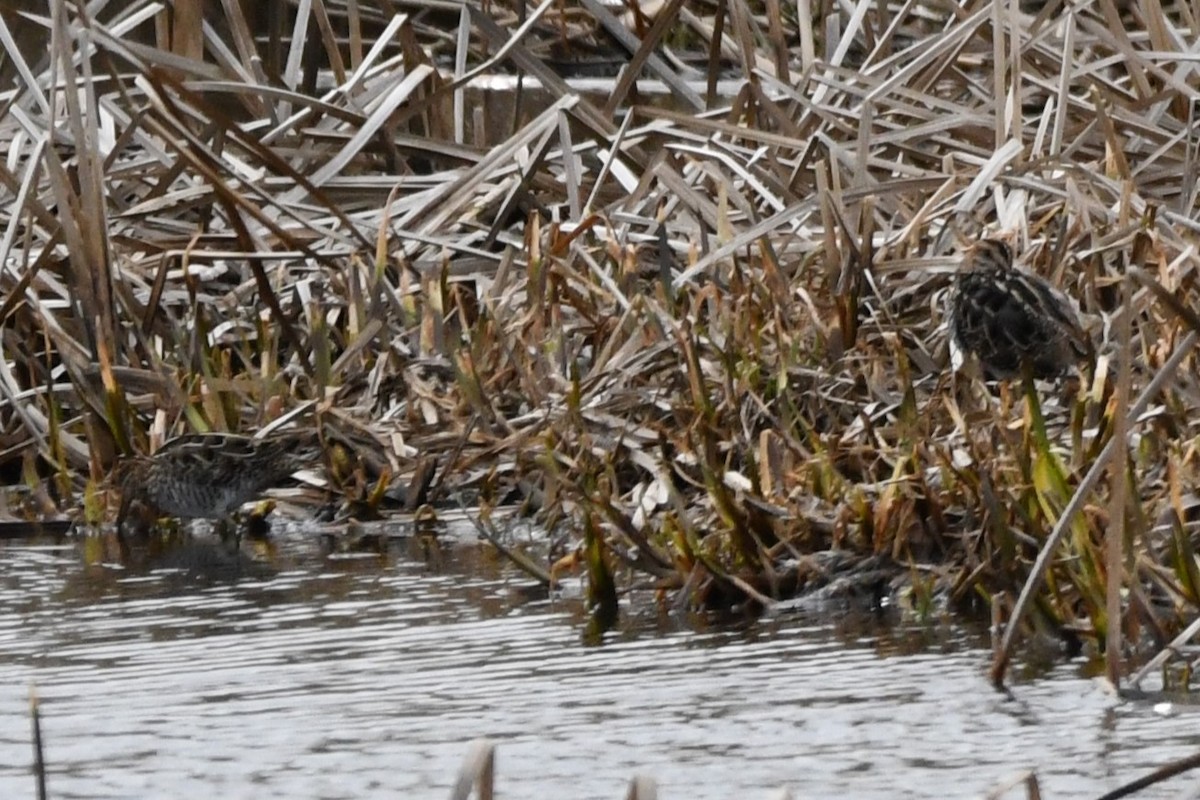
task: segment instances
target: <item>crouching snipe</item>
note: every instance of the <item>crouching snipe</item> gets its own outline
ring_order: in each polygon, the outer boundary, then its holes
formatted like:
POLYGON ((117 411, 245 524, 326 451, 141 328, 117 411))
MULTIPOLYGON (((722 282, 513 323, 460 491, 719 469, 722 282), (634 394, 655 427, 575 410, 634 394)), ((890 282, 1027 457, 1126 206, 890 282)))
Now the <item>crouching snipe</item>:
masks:
POLYGON ((133 505, 140 504, 161 515, 189 519, 215 519, 224 527, 231 514, 244 504, 260 497, 264 491, 281 484, 289 475, 315 460, 316 452, 311 436, 288 434, 259 438, 217 433, 183 435, 167 442, 152 456, 134 456, 119 461, 112 478, 122 493, 117 519, 119 533, 133 505))
POLYGON ((1090 341, 1070 300, 1041 277, 1014 269, 1012 249, 1004 242, 993 239, 982 239, 974 246, 969 267, 958 274, 950 297, 949 322, 952 366, 957 370, 963 365, 967 354, 974 354, 989 379, 1007 379, 1019 377, 1027 370, 1030 377, 1044 379, 1057 378, 1067 373, 1090 353, 1090 341))

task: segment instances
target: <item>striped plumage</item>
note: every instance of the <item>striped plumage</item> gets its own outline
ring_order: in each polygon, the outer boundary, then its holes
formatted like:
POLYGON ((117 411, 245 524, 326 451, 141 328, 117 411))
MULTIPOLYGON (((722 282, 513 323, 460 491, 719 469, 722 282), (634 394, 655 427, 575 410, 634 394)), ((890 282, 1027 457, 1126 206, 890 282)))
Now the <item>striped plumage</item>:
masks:
POLYGON ((982 239, 974 246, 969 267, 958 273, 950 299, 949 320, 952 361, 955 369, 961 368, 967 354, 973 354, 978 360, 986 376, 992 379, 1007 379, 1020 376, 1026 364, 1033 378, 1057 378, 1068 372, 1090 353, 1090 342, 1069 299, 1039 276, 1013 268, 1013 252, 1007 243, 996 239, 982 239))
POLYGON ((256 499, 267 489, 275 486, 316 458, 313 436, 306 434, 287 434, 258 438, 220 433, 186 434, 167 442, 152 456, 134 456, 121 460, 113 474, 122 495, 117 521, 118 530, 135 502, 166 516, 223 520, 243 504, 256 499))

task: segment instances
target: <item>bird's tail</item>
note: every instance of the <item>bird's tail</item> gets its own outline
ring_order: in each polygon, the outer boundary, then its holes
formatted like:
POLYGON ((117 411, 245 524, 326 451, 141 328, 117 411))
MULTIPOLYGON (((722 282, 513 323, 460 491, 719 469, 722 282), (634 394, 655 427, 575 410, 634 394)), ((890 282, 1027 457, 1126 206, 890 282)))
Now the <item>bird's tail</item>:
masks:
POLYGON ((278 472, 288 474, 314 465, 320 462, 323 448, 316 430, 285 430, 270 436, 262 445, 261 452, 270 459, 273 468, 277 467, 278 472))

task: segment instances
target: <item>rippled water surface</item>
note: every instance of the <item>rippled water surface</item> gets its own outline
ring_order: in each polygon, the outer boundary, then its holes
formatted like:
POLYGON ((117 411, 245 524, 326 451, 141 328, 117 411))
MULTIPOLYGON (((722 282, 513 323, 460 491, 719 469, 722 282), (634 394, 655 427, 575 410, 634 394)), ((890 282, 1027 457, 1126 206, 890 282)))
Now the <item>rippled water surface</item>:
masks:
MULTIPOLYGON (((1010 697, 989 688, 983 639, 946 625, 917 627, 883 619, 790 617, 714 630, 674 630, 649 612, 597 646, 582 642, 583 621, 575 604, 535 597, 524 580, 472 546, 430 560, 403 546, 387 558, 328 558, 306 537, 290 534, 273 555, 248 564, 231 561, 202 536, 159 568, 125 570, 84 564, 80 546, 0 545, 0 798, 33 798, 27 688, 34 682, 41 698, 51 798, 446 798, 471 740, 486 736, 498 742, 498 791, 507 798, 620 798, 633 774, 652 775, 663 798, 765 797, 783 786, 804 797, 978 797, 1021 769, 1036 768, 1046 798, 1091 797, 1200 747, 1200 711, 1182 706, 1162 715, 1149 703, 1117 700, 1082 675, 1078 662, 1018 681, 1010 697)), ((1195 788, 1186 777, 1141 797, 1188 797, 1195 788)))

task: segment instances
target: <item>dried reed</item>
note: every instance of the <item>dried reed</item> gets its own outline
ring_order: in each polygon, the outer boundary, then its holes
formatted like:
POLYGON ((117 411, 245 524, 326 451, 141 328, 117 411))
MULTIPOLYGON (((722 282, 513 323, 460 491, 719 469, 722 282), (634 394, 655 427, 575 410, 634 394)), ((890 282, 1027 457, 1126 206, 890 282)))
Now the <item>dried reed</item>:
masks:
POLYGON ((1099 641, 1117 624, 1133 646, 1175 634, 1200 601, 1193 526, 1200 396, 1192 334, 1158 295, 1189 305, 1198 288, 1196 107, 1200 82, 1185 46, 1198 26, 1189 5, 1046 3, 1026 14, 1017 2, 780 4, 729 0, 713 8, 677 2, 616 13, 600 2, 472 5, 416 0, 398 5, 324 2, 274 16, 250 6, 125 0, 89 12, 77 2, 0 12, 4 55, 0 224, 0 469, 15 482, 53 484, 52 505, 72 510, 116 457, 186 429, 251 430, 303 405, 339 441, 331 481, 363 507, 385 512, 387 483, 412 478, 415 452, 439 461, 438 495, 476 493, 485 507, 515 501, 576 532, 605 609, 635 572, 699 606, 762 603, 870 573, 884 560, 957 606, 986 606, 1033 575, 1039 627, 1099 641), (1110 454, 1124 413, 1102 361, 1077 392, 1042 386, 1036 400, 947 377, 942 303, 961 241, 991 228, 1015 231, 1024 262, 1078 299, 1099 340, 1117 316, 1130 327, 1117 355, 1145 409, 1129 419, 1128 502, 1111 504, 1112 473, 1081 474, 1110 454), (1104 541, 1122 507, 1129 550, 1118 568, 1104 541), (589 94, 576 74, 615 61, 625 69, 589 94), (1109 572, 1130 590, 1118 620, 1104 607, 1109 572), (1128 263, 1164 291, 1121 286, 1128 263))

